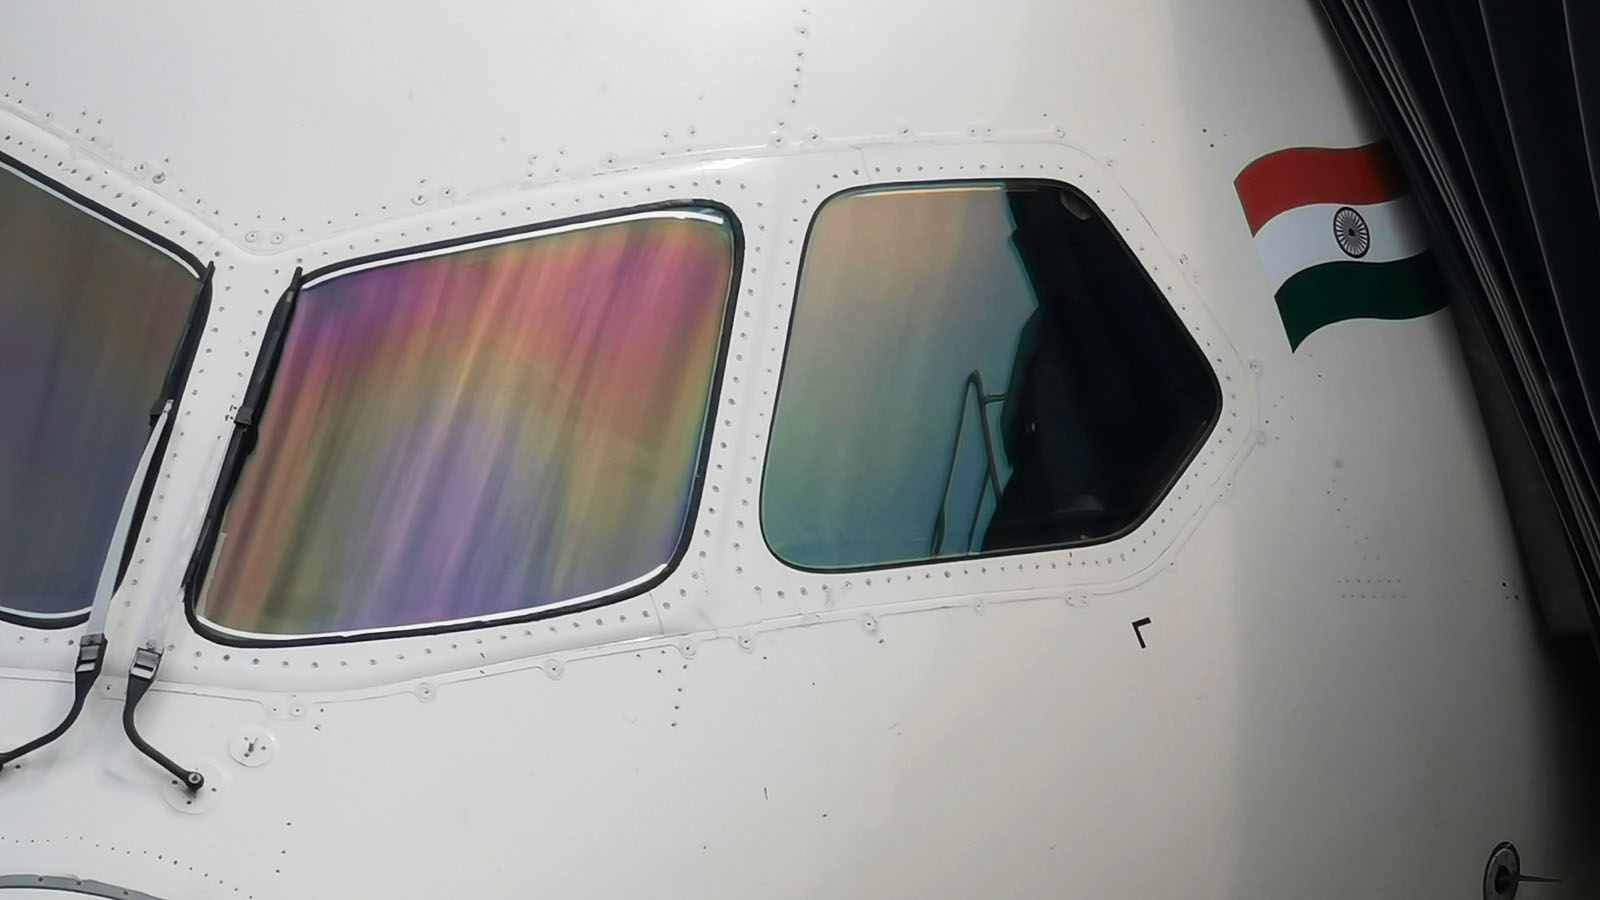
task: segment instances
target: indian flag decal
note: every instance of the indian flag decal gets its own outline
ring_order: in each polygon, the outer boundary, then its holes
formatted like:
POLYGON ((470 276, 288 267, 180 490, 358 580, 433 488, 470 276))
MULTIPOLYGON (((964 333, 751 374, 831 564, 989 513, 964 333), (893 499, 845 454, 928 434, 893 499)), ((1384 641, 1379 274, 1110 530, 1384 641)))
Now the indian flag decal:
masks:
POLYGON ((1421 316, 1444 307, 1446 294, 1396 162, 1385 142, 1350 149, 1292 148, 1265 155, 1241 170, 1234 183, 1293 349, 1313 332, 1326 325, 1352 318, 1400 319, 1421 316))

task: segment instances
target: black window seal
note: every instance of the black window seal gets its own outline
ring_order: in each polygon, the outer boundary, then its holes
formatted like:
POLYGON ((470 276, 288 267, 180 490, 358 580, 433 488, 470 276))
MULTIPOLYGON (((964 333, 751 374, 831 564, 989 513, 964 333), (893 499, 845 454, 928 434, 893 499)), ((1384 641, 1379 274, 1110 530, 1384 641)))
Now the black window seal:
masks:
MULTIPOLYGON (((189 270, 200 284, 168 368, 161 392, 152 409, 150 422, 153 426, 165 401, 170 398, 174 401, 173 415, 191 369, 195 351, 209 311, 214 267, 201 262, 198 256, 171 239, 92 199, 6 153, 0 151, 0 169, 6 170, 63 201, 151 246, 189 270)), ((160 465, 166 453, 170 431, 158 446, 155 458, 142 485, 127 538, 122 551, 115 583, 119 586, 131 561, 160 465)), ((67 616, 36 617, 0 609, 0 622, 38 630, 56 631, 80 626, 88 620, 91 611, 86 607, 82 612, 67 616)))
POLYGON ((111 209, 5 153, 0 151, 0 167, 8 169, 74 205, 150 244, 174 258, 190 270, 196 279, 204 278, 206 265, 194 253, 173 240, 126 216, 111 209))
MULTIPOLYGON (((285 295, 289 305, 274 353, 262 353, 251 376, 251 385, 261 384, 259 396, 252 398, 248 390, 239 408, 251 418, 246 428, 236 426, 193 554, 183 580, 183 608, 193 630, 202 637, 219 645, 246 648, 280 648, 345 644, 427 636, 519 624, 582 613, 650 592, 674 574, 687 554, 700 510, 738 302, 745 248, 742 225, 730 206, 710 199, 684 198, 539 222, 399 248, 333 263, 295 277, 285 295), (277 358, 288 335, 293 306, 300 287, 348 269, 367 268, 413 256, 438 253, 460 247, 578 225, 595 224, 634 215, 695 209, 710 209, 725 218, 733 242, 729 278, 698 453, 689 489, 687 511, 673 551, 663 567, 653 577, 578 603, 561 604, 447 622, 339 633, 276 637, 254 637, 229 632, 206 621, 198 613, 199 597, 206 581, 220 527, 249 451, 241 445, 243 432, 258 427, 270 390, 277 358)), ((272 333, 270 325, 262 345, 265 349, 272 333)))
POLYGON ((763 542, 774 559, 791 570, 820 575, 841 575, 911 568, 921 566, 937 567, 973 561, 1084 548, 1108 544, 1124 538, 1140 529, 1160 508, 1212 437, 1224 410, 1224 398, 1216 370, 1189 327, 1119 231, 1114 220, 1080 188, 1068 182, 1044 178, 995 176, 986 178, 917 179, 871 183, 847 187, 833 193, 817 204, 809 220, 798 263, 778 382, 774 392, 772 425, 776 424, 800 300, 800 290, 813 234, 820 215, 833 201, 854 194, 919 188, 934 189, 993 186, 1008 188, 1046 188, 1066 191, 1089 206, 1102 220, 1110 224, 1120 249, 1134 265, 1170 320, 1204 364, 1212 400, 1210 416, 1185 455, 1146 507, 1122 529, 1086 540, 1003 549, 976 553, 836 567, 814 567, 791 562, 774 548, 767 536, 765 512, 766 484, 775 427, 767 429, 767 446, 763 453, 758 515, 763 542))

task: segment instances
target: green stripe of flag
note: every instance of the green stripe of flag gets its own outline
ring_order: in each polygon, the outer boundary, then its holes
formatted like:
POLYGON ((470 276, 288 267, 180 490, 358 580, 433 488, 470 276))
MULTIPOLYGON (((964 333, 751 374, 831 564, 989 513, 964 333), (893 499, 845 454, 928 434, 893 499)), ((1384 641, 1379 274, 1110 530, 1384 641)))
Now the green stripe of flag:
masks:
POLYGON ((1277 291, 1276 299, 1292 349, 1296 347, 1311 333, 1325 325, 1353 318, 1401 319, 1421 316, 1443 308, 1447 296, 1441 276, 1430 253, 1423 253, 1405 259, 1380 263, 1337 261, 1313 266, 1291 276, 1277 291))

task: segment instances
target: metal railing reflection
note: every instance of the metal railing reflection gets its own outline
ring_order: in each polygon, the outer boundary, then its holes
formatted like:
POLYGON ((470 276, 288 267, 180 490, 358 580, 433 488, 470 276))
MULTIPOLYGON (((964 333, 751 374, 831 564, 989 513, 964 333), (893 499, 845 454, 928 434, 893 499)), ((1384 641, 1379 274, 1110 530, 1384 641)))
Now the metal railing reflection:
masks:
POLYGON ((981 373, 974 369, 967 376, 962 386, 960 405, 939 507, 935 517, 930 547, 930 557, 943 556, 949 512, 949 493, 960 456, 962 438, 966 425, 969 398, 975 395, 984 446, 986 470, 982 488, 974 506, 965 544, 960 553, 970 554, 984 505, 985 492, 992 492, 995 502, 999 501, 1001 490, 997 448, 988 411, 990 405, 1005 401, 1006 393, 987 393, 981 373))

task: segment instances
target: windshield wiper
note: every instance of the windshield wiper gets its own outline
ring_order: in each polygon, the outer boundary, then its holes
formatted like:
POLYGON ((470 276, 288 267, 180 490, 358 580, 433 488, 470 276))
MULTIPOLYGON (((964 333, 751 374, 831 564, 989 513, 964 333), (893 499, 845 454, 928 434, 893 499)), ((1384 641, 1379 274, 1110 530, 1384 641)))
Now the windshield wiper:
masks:
MULTIPOLYGON (((184 604, 190 602, 209 557, 213 553, 223 510, 238 480, 240 469, 254 447, 260 416, 281 356, 285 336, 300 290, 302 272, 297 268, 289 285, 274 308, 263 338, 261 350, 244 395, 234 415, 234 427, 196 545, 180 585, 184 604)), ((203 774, 197 770, 186 769, 149 743, 138 731, 136 713, 138 706, 155 681, 163 655, 162 635, 153 630, 136 650, 129 672, 123 719, 125 734, 138 750, 171 774, 190 793, 199 791, 205 783, 203 774)), ((165 626, 165 616, 154 618, 152 628, 158 630, 165 626)))
POLYGON ((281 357, 284 343, 301 289, 302 271, 297 268, 289 285, 274 308, 263 336, 261 349, 245 392, 234 415, 234 430, 225 451, 217 484, 211 497, 195 548, 185 572, 182 584, 186 603, 193 603, 216 545, 222 514, 237 484, 242 467, 254 448, 260 421, 281 357))
MULTIPOLYGON (((191 601, 206 563, 214 548, 223 510, 238 480, 240 469, 254 447, 261 414, 282 354, 284 340, 300 290, 302 271, 297 268, 289 285, 275 307, 263 337, 261 350, 244 395, 234 415, 234 431, 230 438, 196 546, 180 585, 185 605, 191 601)), ((156 680, 163 654, 162 633, 166 617, 153 617, 152 630, 137 649, 130 671, 123 715, 124 732, 137 749, 172 775, 183 788, 192 793, 200 790, 205 782, 202 772, 184 768, 144 739, 137 729, 136 709, 156 680)))
POLYGON ((182 335, 169 363, 168 372, 151 413, 151 431, 132 478, 109 543, 74 668, 74 699, 65 717, 50 731, 11 750, 0 752, 0 768, 61 738, 76 722, 103 668, 107 644, 104 632, 111 598, 119 586, 138 540, 137 523, 141 522, 173 427, 180 396, 209 312, 214 265, 208 265, 193 301, 182 335))

